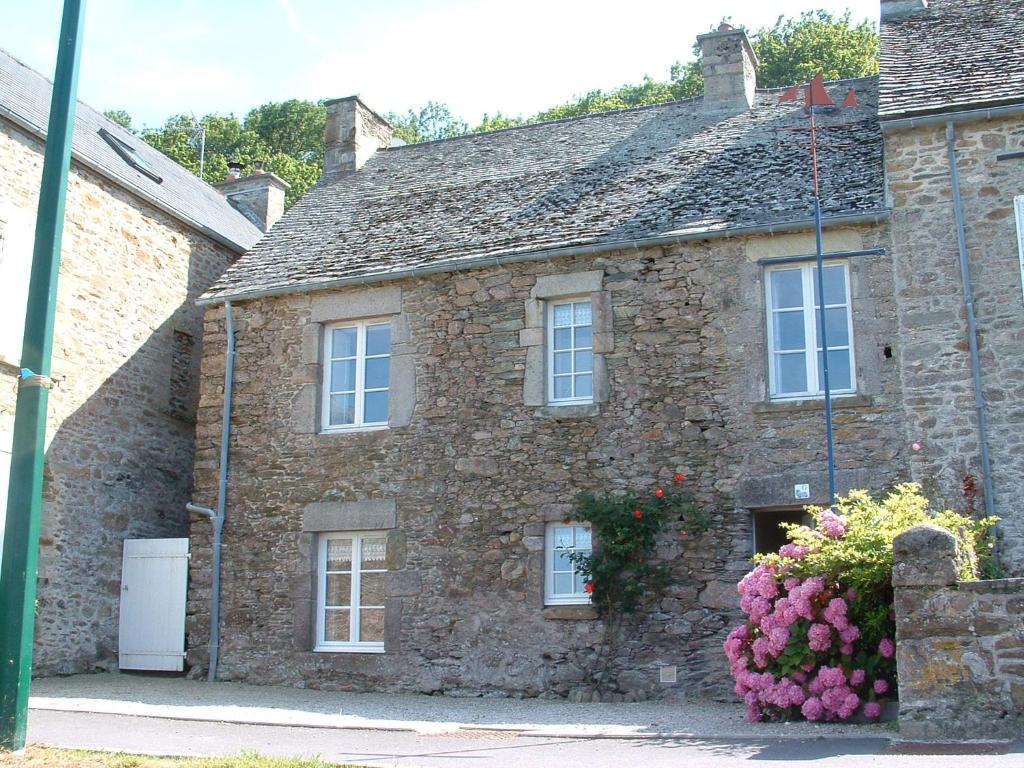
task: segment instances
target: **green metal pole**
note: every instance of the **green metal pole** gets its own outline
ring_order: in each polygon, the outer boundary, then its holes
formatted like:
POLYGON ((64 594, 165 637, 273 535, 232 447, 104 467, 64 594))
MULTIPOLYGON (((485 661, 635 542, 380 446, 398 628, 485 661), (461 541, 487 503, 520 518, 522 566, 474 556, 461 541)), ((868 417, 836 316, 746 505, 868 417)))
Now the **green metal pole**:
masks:
POLYGON ((16 406, 10 479, 0 579, 0 750, 20 750, 24 748, 32 661, 35 601, 48 390, 66 190, 70 160, 85 0, 65 0, 47 133, 22 350, 22 368, 16 406))

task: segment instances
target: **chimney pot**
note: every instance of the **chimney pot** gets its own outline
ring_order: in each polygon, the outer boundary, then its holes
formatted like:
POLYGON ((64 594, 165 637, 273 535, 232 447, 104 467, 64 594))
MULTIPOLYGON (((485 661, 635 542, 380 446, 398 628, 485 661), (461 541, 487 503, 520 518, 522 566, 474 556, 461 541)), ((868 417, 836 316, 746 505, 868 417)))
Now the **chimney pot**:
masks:
POLYGON ((704 108, 708 111, 742 111, 752 108, 755 98, 757 59, 745 32, 725 23, 719 26, 718 31, 702 35, 697 38, 702 54, 702 66, 704 81, 704 108))
POLYGON ((234 161, 230 161, 228 164, 228 179, 240 179, 243 168, 242 162, 234 161))
POLYGON ((240 169, 240 164, 229 163, 230 172, 226 180, 212 185, 223 194, 233 206, 263 232, 267 232, 281 217, 284 212, 285 194, 290 185, 275 174, 258 169, 250 176, 243 177, 230 175, 236 165, 240 169))
POLYGON ((365 164, 377 150, 389 146, 393 135, 393 128, 386 120, 368 107, 356 95, 324 102, 327 112, 325 132, 324 176, 356 171, 365 164))

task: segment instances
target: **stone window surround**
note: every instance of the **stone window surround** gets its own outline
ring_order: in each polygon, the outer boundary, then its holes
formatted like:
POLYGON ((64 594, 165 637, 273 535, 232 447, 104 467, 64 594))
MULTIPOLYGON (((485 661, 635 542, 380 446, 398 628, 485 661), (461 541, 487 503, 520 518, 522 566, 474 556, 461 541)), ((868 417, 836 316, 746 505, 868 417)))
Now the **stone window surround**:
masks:
POLYGON ((300 561, 303 565, 294 579, 291 592, 294 608, 294 647, 298 650, 340 657, 363 653, 378 654, 382 651, 354 647, 346 649, 315 649, 316 637, 318 594, 319 540, 322 533, 386 532, 385 633, 383 653, 399 652, 403 597, 419 594, 421 586, 419 573, 406 569, 406 541, 404 533, 397 528, 397 508, 394 498, 358 501, 322 501, 309 504, 302 510, 302 528, 299 538, 300 561))
POLYGON ((608 401, 609 389, 605 355, 614 350, 613 323, 610 292, 603 290, 604 271, 594 270, 539 276, 525 304, 525 320, 519 343, 527 351, 524 381, 524 405, 536 407, 538 415, 560 418, 570 418, 597 415, 600 403, 608 401), (565 405, 548 404, 546 305, 548 301, 561 298, 588 296, 591 300, 593 337, 593 404, 582 404, 577 403, 565 405))
POLYGON ((304 364, 315 367, 315 376, 298 391, 293 402, 293 426, 296 433, 316 435, 320 437, 342 437, 364 432, 381 432, 392 428, 408 426, 412 421, 416 398, 415 359, 408 317, 402 307, 402 289, 399 285, 313 293, 309 321, 302 329, 301 359, 304 364), (391 344, 388 422, 386 426, 323 430, 322 425, 323 362, 325 326, 351 320, 389 317, 391 321, 391 344))
MULTIPOLYGON (((768 401, 772 403, 798 403, 808 401, 823 401, 824 393, 789 395, 785 394, 779 395, 772 394, 772 377, 774 353, 772 343, 773 312, 770 299, 771 283, 769 276, 772 272, 787 269, 813 270, 815 262, 810 261, 776 265, 766 264, 763 269, 766 340, 766 356, 768 401)), ((851 389, 833 390, 833 397, 848 397, 857 395, 859 382, 857 375, 856 338, 853 319, 853 302, 852 277, 848 259, 825 259, 825 266, 843 266, 846 291, 846 308, 850 367, 851 389)), ((805 333, 805 354, 810 347, 805 333)), ((817 309, 814 313, 813 326, 817 325, 817 309)), ((817 337, 815 332, 815 337, 810 343, 816 347, 817 337)), ((804 295, 804 312, 808 296, 804 295)), ((806 330, 810 330, 810 326, 805 325, 806 330)))

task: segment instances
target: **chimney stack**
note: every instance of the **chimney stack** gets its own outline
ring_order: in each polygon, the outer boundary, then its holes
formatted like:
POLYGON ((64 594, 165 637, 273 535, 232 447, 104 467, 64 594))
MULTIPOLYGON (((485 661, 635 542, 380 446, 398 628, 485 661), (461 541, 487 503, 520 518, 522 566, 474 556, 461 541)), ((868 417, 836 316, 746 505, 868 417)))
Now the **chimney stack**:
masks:
POLYGON ((704 81, 704 107, 706 111, 741 111, 749 109, 753 106, 755 96, 757 59, 745 32, 723 22, 716 32, 701 35, 697 38, 702 54, 702 66, 704 81))
POLYGON ((275 174, 262 170, 262 164, 258 164, 258 168, 252 175, 240 177, 241 165, 236 168, 231 168, 227 180, 212 185, 223 194, 233 206, 256 226, 265 233, 280 219, 284 212, 285 193, 291 186, 275 174))
POLYGON ((394 129, 386 120, 369 108, 356 95, 325 102, 327 112, 325 134, 324 176, 358 171, 378 149, 389 147, 394 129))
POLYGON ((881 0, 881 17, 882 21, 904 17, 928 8, 928 0, 881 0))

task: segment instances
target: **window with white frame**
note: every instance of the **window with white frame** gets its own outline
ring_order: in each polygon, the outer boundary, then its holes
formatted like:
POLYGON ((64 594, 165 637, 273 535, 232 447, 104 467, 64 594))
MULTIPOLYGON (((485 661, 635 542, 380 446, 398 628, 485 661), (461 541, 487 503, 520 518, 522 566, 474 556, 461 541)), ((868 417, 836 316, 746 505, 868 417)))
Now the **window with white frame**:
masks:
POLYGON ((318 567, 316 651, 331 651, 384 652, 385 585, 386 571, 386 535, 379 533, 326 533, 319 536, 318 567))
POLYGON ((592 306, 589 298, 553 300, 548 302, 548 402, 553 405, 593 403, 593 357, 592 306))
POLYGON ((590 603, 590 595, 586 590, 586 585, 577 565, 569 555, 576 554, 589 555, 592 551, 591 529, 588 525, 557 523, 551 523, 546 526, 545 553, 545 604, 552 605, 590 603))
POLYGON ((1016 215, 1018 238, 1018 252, 1021 282, 1022 286, 1022 298, 1024 298, 1024 195, 1015 196, 1014 204, 1016 215))
MULTIPOLYGON (((771 397, 777 399, 794 399, 820 397, 824 391, 817 276, 817 268, 814 263, 773 267, 766 270, 767 316, 769 347, 769 373, 771 397)), ((830 390, 834 394, 850 394, 856 391, 854 354, 848 266, 846 262, 825 264, 823 272, 830 390)))
POLYGON ((324 367, 322 424, 325 431, 386 427, 388 423, 388 407, 390 375, 390 325, 389 321, 371 320, 326 326, 324 345, 324 367))

